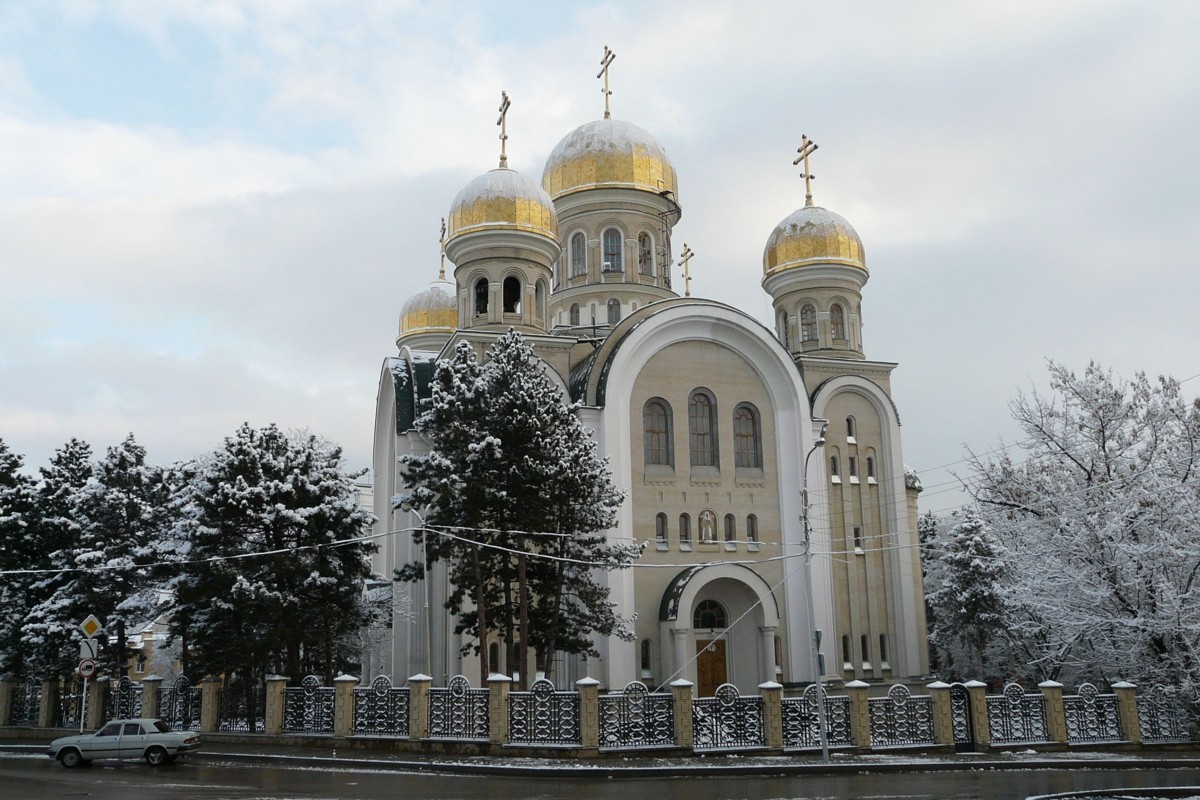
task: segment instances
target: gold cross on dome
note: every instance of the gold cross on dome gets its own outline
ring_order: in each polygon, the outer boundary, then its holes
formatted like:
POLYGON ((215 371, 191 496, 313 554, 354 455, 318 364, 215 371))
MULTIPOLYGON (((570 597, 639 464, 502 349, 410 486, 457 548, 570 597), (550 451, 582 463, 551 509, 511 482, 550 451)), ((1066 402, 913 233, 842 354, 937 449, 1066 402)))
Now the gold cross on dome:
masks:
POLYGON ((446 235, 447 230, 446 225, 445 218, 441 218, 440 237, 439 235, 440 254, 439 281, 445 281, 445 259, 446 253, 445 249, 446 235))
POLYGON ((511 103, 506 91, 502 91, 502 101, 499 107, 500 115, 496 124, 502 129, 499 138, 501 142, 500 167, 507 168, 506 141, 508 137, 506 131, 506 117, 511 103))
POLYGON ((798 157, 793 161, 793 165, 799 165, 803 160, 803 171, 800 176, 805 180, 806 192, 806 206, 813 206, 813 198, 811 190, 811 182, 816 176, 811 173, 809 167, 809 156, 818 149, 819 145, 808 139, 806 135, 802 135, 802 146, 797 149, 798 157))
POLYGON ((615 53, 606 45, 604 49, 604 56, 601 61, 601 69, 596 78, 604 78, 604 86, 602 92, 605 97, 605 106, 604 119, 611 119, 609 100, 612 93, 609 88, 609 67, 615 58, 615 53))
POLYGON ((679 264, 683 267, 685 284, 685 297, 690 297, 690 284, 691 280, 690 269, 690 259, 695 255, 686 242, 684 245, 679 264))

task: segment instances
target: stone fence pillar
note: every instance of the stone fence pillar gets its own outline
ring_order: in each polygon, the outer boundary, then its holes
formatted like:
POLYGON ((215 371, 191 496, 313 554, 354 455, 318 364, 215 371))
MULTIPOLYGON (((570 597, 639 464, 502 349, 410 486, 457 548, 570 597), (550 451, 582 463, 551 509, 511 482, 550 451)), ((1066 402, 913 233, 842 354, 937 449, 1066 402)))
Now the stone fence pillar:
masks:
POLYGON ((869 684, 859 680, 855 680, 845 684, 850 706, 850 728, 852 742, 856 748, 867 750, 871 748, 869 699, 868 694, 869 684))
POLYGON ((950 692, 950 685, 941 681, 935 681, 926 685, 930 696, 932 708, 934 740, 936 744, 953 746, 955 743, 954 739, 953 722, 950 692))
POLYGON ((758 686, 763 702, 764 745, 770 750, 782 751, 784 745, 782 713, 782 685, 774 681, 767 681, 758 686))
POLYGON ((159 717, 160 692, 163 681, 163 677, 153 674, 145 677, 141 680, 142 692, 142 717, 154 719, 159 717))
POLYGON ((594 751, 598 754, 600 720, 598 698, 599 681, 590 677, 586 677, 576 682, 580 703, 580 722, 581 748, 588 751, 594 751))
POLYGON ((424 674, 419 673, 408 678, 409 690, 409 739, 420 740, 428 738, 429 734, 429 718, 430 704, 429 699, 432 677, 424 674))
POLYGON ((268 675, 266 681, 264 733, 271 736, 277 736, 283 733, 285 718, 286 692, 288 678, 280 675, 268 675))
POLYGON ((1046 680, 1038 684, 1044 700, 1047 738, 1049 742, 1065 744, 1068 742, 1068 736, 1063 699, 1063 685, 1055 681, 1046 680))
POLYGON ((221 680, 212 676, 206 676, 200 683, 201 698, 200 717, 200 733, 216 733, 220 727, 220 696, 221 680))
POLYGON ((59 688, 60 684, 58 679, 45 680, 41 683, 38 727, 50 728, 55 726, 56 709, 59 699, 59 688))
POLYGON ((20 683, 14 679, 6 677, 0 680, 0 726, 9 725, 11 721, 12 711, 12 698, 15 691, 20 683))
POLYGON ((1125 681, 1121 681, 1112 685, 1112 690, 1116 698, 1120 728, 1126 741, 1136 744, 1142 744, 1142 739, 1140 728, 1140 714, 1137 702, 1136 685, 1125 681))
POLYGON ((670 683, 673 697, 673 708, 675 739, 675 744, 680 747, 690 749, 694 748, 693 705, 692 691, 694 684, 686 679, 678 679, 670 683))
POLYGON ((495 672, 488 676, 489 702, 489 739, 493 744, 502 745, 507 743, 509 738, 509 694, 511 690, 512 678, 495 672))
POLYGON ((101 678, 94 681, 88 681, 85 702, 86 711, 84 725, 87 730, 98 730, 104 721, 105 713, 104 703, 106 690, 109 682, 107 678, 101 678))
POLYGON ((987 685, 979 681, 970 681, 964 684, 968 691, 971 714, 972 735, 977 751, 984 752, 990 748, 990 730, 988 717, 987 696, 987 685))
POLYGON ((351 735, 354 729, 355 705, 355 690, 359 682, 357 677, 343 674, 334 679, 335 688, 334 697, 334 736, 341 738, 351 735))

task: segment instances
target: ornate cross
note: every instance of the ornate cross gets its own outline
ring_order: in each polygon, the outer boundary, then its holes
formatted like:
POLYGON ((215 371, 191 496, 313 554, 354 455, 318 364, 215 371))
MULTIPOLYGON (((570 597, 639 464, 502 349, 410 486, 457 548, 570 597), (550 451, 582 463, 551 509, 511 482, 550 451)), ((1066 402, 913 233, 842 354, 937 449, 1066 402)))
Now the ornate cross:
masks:
POLYGON ((605 97, 605 107, 604 118, 607 119, 611 118, 609 103, 609 99, 612 93, 609 88, 609 67, 615 58, 615 53, 606 45, 604 49, 605 53, 600 63, 602 68, 596 77, 604 79, 604 86, 602 90, 605 97))
POLYGON ((798 165, 803 160, 803 171, 800 176, 805 180, 806 190, 806 206, 813 206, 813 198, 811 190, 811 182, 816 176, 811 173, 809 169, 809 158, 820 146, 808 139, 806 135, 802 135, 802 146, 797 149, 798 157, 793 161, 793 165, 798 165))
POLYGON ((506 116, 511 104, 511 103, 506 91, 502 91, 502 101, 499 108, 500 115, 496 124, 502 129, 499 138, 501 142, 500 168, 507 168, 506 142, 507 138, 506 127, 506 116))
POLYGON ((686 242, 684 245, 679 265, 683 266, 685 285, 685 297, 690 297, 690 284, 691 280, 690 269, 690 259, 695 255, 686 242))
POLYGON ((440 246, 440 258, 439 281, 445 281, 445 259, 446 253, 445 249, 446 235, 447 230, 446 225, 445 218, 441 218, 441 223, 439 240, 440 246))

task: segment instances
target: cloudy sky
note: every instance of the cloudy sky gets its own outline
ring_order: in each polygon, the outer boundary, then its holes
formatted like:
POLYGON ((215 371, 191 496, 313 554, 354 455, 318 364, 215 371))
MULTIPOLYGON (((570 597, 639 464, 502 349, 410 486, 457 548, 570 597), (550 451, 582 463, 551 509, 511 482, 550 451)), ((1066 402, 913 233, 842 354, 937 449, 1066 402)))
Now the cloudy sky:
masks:
POLYGON ((770 304, 760 287, 762 247, 774 226, 803 202, 803 184, 791 162, 803 133, 821 144, 812 164, 817 202, 848 217, 864 239, 871 276, 863 294, 867 356, 901 362, 893 386, 904 424, 906 459, 925 479, 924 509, 943 510, 959 502, 948 464, 1016 437, 1006 406, 1016 392, 1045 384, 1045 358, 1081 369, 1093 358, 1127 376, 1138 370, 1185 379, 1200 373, 1200 227, 1200 4, 1189 2, 856 2, 505 3, 284 0, 6 0, 0 9, 0 436, 36 469, 71 435, 104 449, 132 430, 160 464, 210 450, 243 421, 310 429, 344 445, 349 467, 368 466, 380 359, 392 353, 401 303, 437 276, 437 227, 459 187, 497 162, 496 109, 502 88, 511 94, 509 165, 537 179, 555 142, 604 110, 596 73, 605 44, 614 49, 612 112, 655 133, 678 168, 684 213, 673 242, 692 246, 695 294, 728 300, 768 323, 770 304))

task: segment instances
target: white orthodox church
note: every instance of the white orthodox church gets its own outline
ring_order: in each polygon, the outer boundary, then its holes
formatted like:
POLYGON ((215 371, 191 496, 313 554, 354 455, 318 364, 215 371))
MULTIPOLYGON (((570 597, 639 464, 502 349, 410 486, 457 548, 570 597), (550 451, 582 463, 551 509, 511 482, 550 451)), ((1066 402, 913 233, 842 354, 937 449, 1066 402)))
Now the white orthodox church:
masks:
MULTIPOLYGON (((600 659, 568 659, 554 669, 559 686, 586 675, 615 690, 636 679, 653 688, 680 677, 693 681, 702 697, 726 681, 751 694, 764 680, 790 684, 812 681, 819 662, 825 680, 901 681, 929 671, 916 525, 918 482, 903 466, 900 420, 889 388, 894 363, 867 359, 862 332, 862 293, 869 276, 861 239, 840 215, 807 201, 773 226, 765 219, 762 286, 774 303, 773 329, 727 303, 682 295, 672 286, 673 228, 682 215, 681 183, 663 146, 648 131, 606 114, 569 132, 547 157, 540 183, 501 165, 467 183, 450 205, 444 247, 454 278, 436 282, 403 305, 395 353, 382 363, 374 437, 374 508, 380 545, 373 568, 381 577, 422 555, 406 531, 421 525, 418 515, 390 507, 401 485, 398 458, 427 447, 412 427, 438 358, 465 339, 483 353, 510 326, 523 334, 594 433, 617 486, 629 492, 611 536, 648 543, 634 568, 608 574, 613 602, 633 623, 637 639, 597 641, 600 659), (813 657, 814 630, 820 630, 822 661, 813 657)), ((374 669, 399 681, 423 672, 441 685, 454 674, 478 675, 478 658, 460 654, 463 644, 443 609, 445 575, 434 569, 425 582, 395 586, 394 617, 374 669)), ((757 265, 728 265, 749 275, 757 265)))

